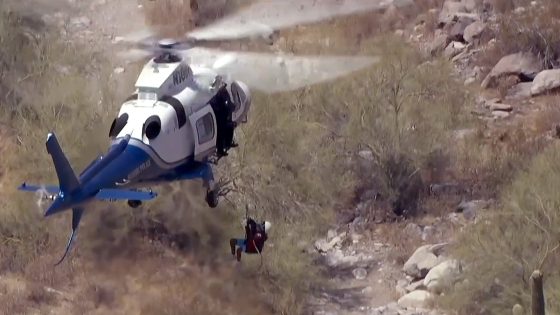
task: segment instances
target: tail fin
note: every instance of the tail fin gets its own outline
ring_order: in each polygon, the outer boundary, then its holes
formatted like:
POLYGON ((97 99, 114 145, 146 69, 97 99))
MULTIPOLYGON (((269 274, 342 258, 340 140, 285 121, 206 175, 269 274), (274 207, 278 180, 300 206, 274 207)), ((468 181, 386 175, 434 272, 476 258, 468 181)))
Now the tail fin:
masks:
POLYGON ((73 208, 72 211, 72 230, 63 255, 55 265, 56 266, 60 264, 65 258, 69 252, 72 244, 76 236, 76 233, 84 210, 81 206, 77 208, 73 208))
POLYGON ((47 151, 52 157, 55 168, 58 178, 59 182, 60 190, 65 193, 70 193, 79 188, 80 184, 69 162, 63 152, 54 133, 49 133, 47 137, 46 145, 47 151))

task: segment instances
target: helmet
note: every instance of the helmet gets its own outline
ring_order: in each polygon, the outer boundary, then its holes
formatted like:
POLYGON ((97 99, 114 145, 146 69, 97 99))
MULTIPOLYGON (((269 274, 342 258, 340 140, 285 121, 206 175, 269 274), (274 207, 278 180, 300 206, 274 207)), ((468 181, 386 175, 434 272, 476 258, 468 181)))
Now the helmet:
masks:
POLYGON ((265 233, 268 233, 269 232, 271 227, 271 223, 267 221, 265 221, 264 224, 265 233))

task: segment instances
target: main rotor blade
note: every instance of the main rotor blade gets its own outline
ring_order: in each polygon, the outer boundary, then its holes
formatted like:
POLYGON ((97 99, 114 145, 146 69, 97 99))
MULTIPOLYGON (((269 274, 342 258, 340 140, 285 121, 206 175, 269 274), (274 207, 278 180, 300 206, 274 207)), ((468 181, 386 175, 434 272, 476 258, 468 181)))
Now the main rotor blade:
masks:
POLYGON ((267 93, 272 93, 292 90, 330 80, 350 73, 369 66, 380 60, 376 57, 318 56, 296 56, 280 54, 273 54, 250 52, 235 52, 204 48, 193 48, 183 53, 190 64, 213 68, 219 74, 227 78, 243 81, 251 88, 267 93))
POLYGON ((298 25, 313 23, 334 17, 384 8, 396 2, 408 2, 412 0, 262 0, 237 13, 219 20, 207 26, 189 32, 186 36, 199 40, 228 40, 244 38, 254 36, 268 36, 277 30, 298 25))

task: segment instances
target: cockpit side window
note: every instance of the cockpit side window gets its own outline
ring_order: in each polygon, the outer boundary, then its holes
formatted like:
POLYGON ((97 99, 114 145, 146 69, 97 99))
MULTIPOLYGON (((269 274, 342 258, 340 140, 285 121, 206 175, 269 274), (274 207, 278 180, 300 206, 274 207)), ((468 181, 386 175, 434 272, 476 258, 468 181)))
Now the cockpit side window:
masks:
POLYGON ((110 128, 109 135, 110 138, 114 138, 120 133, 127 123, 129 117, 127 113, 123 113, 123 114, 119 116, 120 117, 114 119, 110 128))

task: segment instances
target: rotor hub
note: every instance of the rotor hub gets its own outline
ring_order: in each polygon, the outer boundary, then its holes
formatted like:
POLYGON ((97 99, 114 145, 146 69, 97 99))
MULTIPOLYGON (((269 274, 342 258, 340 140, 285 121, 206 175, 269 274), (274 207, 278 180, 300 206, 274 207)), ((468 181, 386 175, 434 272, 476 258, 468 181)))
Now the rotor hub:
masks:
POLYGON ((171 49, 178 45, 178 41, 170 38, 166 38, 158 41, 158 47, 159 47, 163 49, 171 49))

